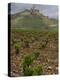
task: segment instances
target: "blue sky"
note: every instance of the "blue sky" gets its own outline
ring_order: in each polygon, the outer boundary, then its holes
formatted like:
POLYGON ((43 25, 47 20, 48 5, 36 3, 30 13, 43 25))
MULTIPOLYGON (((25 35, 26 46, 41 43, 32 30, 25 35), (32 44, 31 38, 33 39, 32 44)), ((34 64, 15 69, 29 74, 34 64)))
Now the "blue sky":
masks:
MULTIPOLYGON (((35 8, 38 9, 39 9, 39 11, 43 14, 47 16, 49 16, 49 18, 53 18, 57 19, 58 17, 58 6, 52 5, 45 5, 35 4, 35 8)), ((22 11, 26 9, 31 9, 33 5, 34 4, 30 4, 18 3, 11 3, 11 13, 14 14, 22 11)))

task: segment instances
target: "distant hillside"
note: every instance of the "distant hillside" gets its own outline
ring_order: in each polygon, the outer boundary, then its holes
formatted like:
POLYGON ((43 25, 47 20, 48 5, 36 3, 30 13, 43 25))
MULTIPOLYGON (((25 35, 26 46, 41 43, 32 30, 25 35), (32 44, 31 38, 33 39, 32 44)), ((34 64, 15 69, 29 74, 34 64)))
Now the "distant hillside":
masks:
POLYGON ((39 28, 37 29, 42 28, 48 28, 55 27, 55 29, 58 25, 58 21, 54 19, 49 19, 48 16, 45 16, 38 11, 40 10, 31 10, 33 9, 29 10, 27 10, 27 9, 23 11, 15 14, 13 15, 11 15, 11 28, 16 28, 29 29, 34 28, 32 29, 36 29, 39 28))

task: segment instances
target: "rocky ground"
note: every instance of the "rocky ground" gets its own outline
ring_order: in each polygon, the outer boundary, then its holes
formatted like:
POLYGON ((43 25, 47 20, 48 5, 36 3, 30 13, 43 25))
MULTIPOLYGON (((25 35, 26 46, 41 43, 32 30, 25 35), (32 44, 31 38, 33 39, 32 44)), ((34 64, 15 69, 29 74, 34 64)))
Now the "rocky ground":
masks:
POLYGON ((35 60, 34 61, 32 67, 33 67, 38 64, 39 65, 40 63, 43 67, 43 75, 52 75, 50 74, 54 75, 52 74, 58 74, 58 38, 57 33, 52 33, 48 35, 48 32, 43 33, 39 32, 39 33, 34 32, 36 33, 26 32, 13 32, 11 36, 12 37, 11 40, 11 54, 10 58, 11 62, 11 74, 10 72, 11 76, 17 77, 19 76, 23 76, 23 67, 22 62, 24 58, 25 55, 30 54, 37 51, 40 53, 39 57, 35 60), (15 51, 14 43, 15 45, 17 41, 19 44, 20 45, 21 45, 19 50, 19 54, 16 54, 16 49, 15 51), (41 47, 42 44, 46 45, 43 47, 41 47), (13 41, 14 39, 15 41, 16 42, 13 41), (43 43, 47 42, 46 43, 46 44, 43 43))

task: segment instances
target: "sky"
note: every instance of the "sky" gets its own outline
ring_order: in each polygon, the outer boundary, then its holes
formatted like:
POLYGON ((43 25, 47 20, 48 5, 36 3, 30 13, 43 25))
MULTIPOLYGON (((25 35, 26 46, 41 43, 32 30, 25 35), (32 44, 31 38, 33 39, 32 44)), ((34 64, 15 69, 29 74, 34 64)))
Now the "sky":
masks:
MULTIPOLYGON (((52 5, 46 5, 34 4, 36 9, 39 9, 40 13, 45 14, 43 15, 50 17, 48 18, 53 18, 58 19, 58 6, 52 5)), ((14 14, 25 10, 26 9, 31 9, 33 6, 33 4, 20 3, 11 3, 11 14, 14 14)))

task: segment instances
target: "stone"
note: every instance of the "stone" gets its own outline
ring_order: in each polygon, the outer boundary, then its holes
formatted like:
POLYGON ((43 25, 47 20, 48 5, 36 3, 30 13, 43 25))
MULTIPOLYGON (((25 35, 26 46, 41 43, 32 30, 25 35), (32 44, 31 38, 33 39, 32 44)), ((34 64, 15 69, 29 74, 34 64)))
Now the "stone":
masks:
POLYGON ((49 65, 48 70, 52 70, 52 67, 50 66, 49 65))

